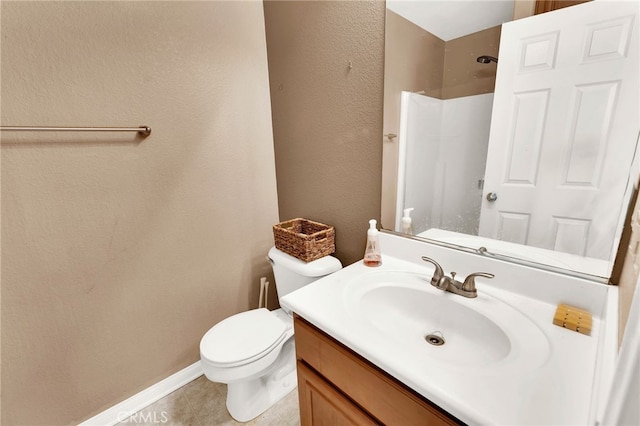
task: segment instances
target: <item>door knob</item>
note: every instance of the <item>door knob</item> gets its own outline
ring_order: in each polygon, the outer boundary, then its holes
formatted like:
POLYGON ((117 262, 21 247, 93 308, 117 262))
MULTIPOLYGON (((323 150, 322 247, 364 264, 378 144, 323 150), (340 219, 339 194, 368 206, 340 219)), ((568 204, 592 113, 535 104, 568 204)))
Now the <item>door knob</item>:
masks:
POLYGON ((490 202, 493 202, 497 200, 497 194, 492 192, 490 192, 486 195, 486 199, 490 202))

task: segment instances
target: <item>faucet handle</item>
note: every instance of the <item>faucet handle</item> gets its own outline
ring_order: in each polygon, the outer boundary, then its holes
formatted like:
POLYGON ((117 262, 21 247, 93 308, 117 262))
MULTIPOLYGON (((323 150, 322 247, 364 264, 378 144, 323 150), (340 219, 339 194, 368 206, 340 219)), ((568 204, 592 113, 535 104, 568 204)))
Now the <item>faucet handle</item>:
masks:
POLYGON ((475 292, 476 290, 475 281, 475 277, 479 276, 487 278, 491 278, 490 279, 495 277, 495 275, 491 273, 481 272, 476 272, 478 273, 473 273, 467 276, 462 286, 462 290, 471 292, 475 292))
POLYGON ((435 266, 435 269, 433 277, 431 279, 431 284, 437 287, 439 282, 442 278, 444 274, 442 267, 434 260, 428 257, 424 256, 420 257, 424 261, 431 263, 435 266))

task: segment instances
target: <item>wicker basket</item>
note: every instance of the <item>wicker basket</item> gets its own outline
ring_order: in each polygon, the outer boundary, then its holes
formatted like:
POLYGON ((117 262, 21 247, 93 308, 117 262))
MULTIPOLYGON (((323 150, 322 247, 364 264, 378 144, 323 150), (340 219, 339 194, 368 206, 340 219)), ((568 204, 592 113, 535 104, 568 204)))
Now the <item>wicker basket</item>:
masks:
POLYGON ((309 262, 331 254, 335 252, 335 231, 333 227, 320 223, 301 218, 297 218, 288 221, 282 222, 273 226, 274 239, 276 248, 305 262, 309 262))

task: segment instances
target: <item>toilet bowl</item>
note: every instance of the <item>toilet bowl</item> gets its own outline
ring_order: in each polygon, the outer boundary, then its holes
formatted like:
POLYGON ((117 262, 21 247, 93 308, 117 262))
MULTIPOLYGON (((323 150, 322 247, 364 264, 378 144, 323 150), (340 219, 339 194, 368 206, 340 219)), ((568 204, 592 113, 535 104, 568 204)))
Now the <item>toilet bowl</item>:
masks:
MULTIPOLYGON (((246 422, 258 416, 295 388, 297 384, 293 323, 291 313, 282 308, 270 311, 263 307, 234 315, 219 322, 204 335, 200 343, 201 364, 206 377, 211 381, 228 384, 226 406, 232 417, 239 422, 246 422)), ((273 268, 276 287, 279 298, 320 278, 341 269, 342 265, 336 258, 329 256, 307 263, 278 250, 274 247, 269 252, 269 258, 273 268)))

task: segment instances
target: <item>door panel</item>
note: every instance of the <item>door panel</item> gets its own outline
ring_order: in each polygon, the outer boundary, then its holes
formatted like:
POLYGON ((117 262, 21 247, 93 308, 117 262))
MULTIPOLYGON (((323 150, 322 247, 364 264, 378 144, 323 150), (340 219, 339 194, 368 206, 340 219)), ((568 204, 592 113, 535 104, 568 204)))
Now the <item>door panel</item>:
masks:
POLYGON ((622 214, 623 200, 634 155, 639 128, 638 6, 632 2, 590 2, 581 5, 511 22, 503 25, 484 188, 485 193, 493 192, 499 196, 493 202, 483 198, 479 235, 554 250, 608 260, 613 252, 615 237, 622 214))
POLYGON ((543 141, 545 118, 547 114, 549 90, 514 94, 514 117, 510 131, 509 148, 510 155, 506 168, 508 172, 503 182, 516 185, 535 185, 539 167, 540 154, 543 141))

